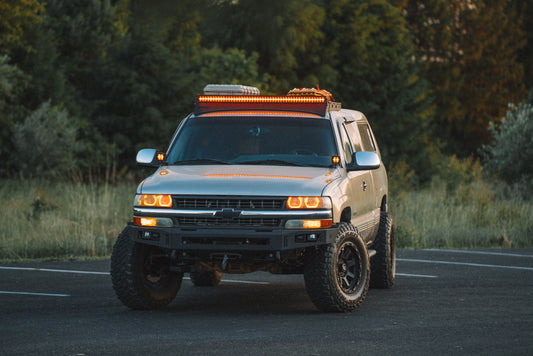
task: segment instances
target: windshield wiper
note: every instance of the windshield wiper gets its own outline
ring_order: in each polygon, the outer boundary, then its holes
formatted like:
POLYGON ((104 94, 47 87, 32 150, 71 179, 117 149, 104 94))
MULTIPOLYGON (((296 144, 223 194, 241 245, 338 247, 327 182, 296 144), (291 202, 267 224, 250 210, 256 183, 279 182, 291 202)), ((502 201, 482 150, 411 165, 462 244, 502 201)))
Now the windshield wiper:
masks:
POLYGON ((266 159, 262 160, 258 160, 248 161, 238 162, 238 164, 248 164, 255 165, 253 164, 263 165, 261 164, 270 165, 283 165, 298 166, 302 166, 302 164, 297 163, 283 160, 271 159, 266 159))
POLYGON ((224 160, 210 159, 193 159, 189 160, 185 160, 177 161, 172 164, 177 165, 197 164, 231 164, 230 162, 222 161, 224 160))

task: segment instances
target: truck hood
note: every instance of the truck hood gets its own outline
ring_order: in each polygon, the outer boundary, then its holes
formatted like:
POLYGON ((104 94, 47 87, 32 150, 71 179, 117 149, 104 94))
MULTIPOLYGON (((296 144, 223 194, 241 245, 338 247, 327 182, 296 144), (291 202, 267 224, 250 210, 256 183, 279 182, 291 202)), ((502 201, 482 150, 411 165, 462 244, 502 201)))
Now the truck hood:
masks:
POLYGON ((163 166, 139 185, 137 194, 207 195, 272 196, 288 196, 292 195, 309 196, 320 196, 327 185, 340 177, 337 170, 328 168, 303 167, 232 165, 228 166, 222 165, 195 165, 193 166, 163 166))

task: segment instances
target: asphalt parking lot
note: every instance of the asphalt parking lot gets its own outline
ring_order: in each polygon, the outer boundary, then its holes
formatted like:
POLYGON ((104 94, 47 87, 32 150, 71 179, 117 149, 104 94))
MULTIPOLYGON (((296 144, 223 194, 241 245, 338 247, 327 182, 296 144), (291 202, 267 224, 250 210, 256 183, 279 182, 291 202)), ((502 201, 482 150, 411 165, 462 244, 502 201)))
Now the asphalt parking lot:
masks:
POLYGON ((317 311, 306 294, 303 277, 297 275, 281 276, 261 272, 242 275, 225 275, 220 285, 214 288, 196 287, 186 279, 177 297, 169 307, 155 311, 132 311, 124 307, 115 296, 111 286, 108 260, 92 261, 19 263, 0 265, 0 355, 51 355, 154 354, 197 355, 216 354, 239 355, 273 355, 408 354, 533 355, 533 249, 501 250, 398 250, 398 273, 395 286, 390 290, 370 290, 364 303, 356 312, 347 314, 325 314, 317 311))

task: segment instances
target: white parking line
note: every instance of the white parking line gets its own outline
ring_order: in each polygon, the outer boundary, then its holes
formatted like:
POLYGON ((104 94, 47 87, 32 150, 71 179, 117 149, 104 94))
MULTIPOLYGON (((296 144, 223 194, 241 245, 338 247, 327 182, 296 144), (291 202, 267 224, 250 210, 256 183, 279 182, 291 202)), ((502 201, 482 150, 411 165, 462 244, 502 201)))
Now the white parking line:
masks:
POLYGON ((70 297, 70 295, 66 294, 61 294, 43 293, 23 292, 4 291, 0 291, 0 294, 22 295, 41 296, 61 297, 70 297))
POLYGON ((526 267, 512 266, 498 265, 480 264, 474 263, 456 262, 446 261, 430 260, 408 259, 397 259, 397 261, 410 262, 422 263, 437 264, 459 265, 466 266, 493 268, 510 269, 525 270, 529 270, 533 271, 533 267, 526 267))
MULTIPOLYGON (((9 270, 32 271, 46 272, 63 273, 83 274, 102 275, 109 275, 111 274, 108 272, 84 271, 76 270, 48 269, 42 268, 14 267, 0 266, 0 270, 9 270)), ((267 282, 254 281, 232 280, 224 279, 220 282, 231 283, 254 284, 263 285, 267 285, 271 283, 267 282)), ((185 277, 183 278, 189 280, 189 277, 185 277)))
POLYGON ((9 270, 35 271, 46 272, 66 273, 83 274, 104 275, 108 275, 111 273, 107 272, 86 271, 74 270, 50 269, 38 268, 16 267, 14 267, 0 266, 0 269, 9 270))
POLYGON ((533 258, 533 255, 516 254, 512 253, 495 252, 483 251, 462 250, 450 249, 424 249, 421 251, 438 252, 445 252, 456 253, 471 254, 492 255, 503 256, 520 257, 533 258))
MULTIPOLYGON (((268 285, 271 283, 269 282, 253 281, 235 280, 222 279, 221 282, 222 283, 232 283, 251 284, 264 285, 268 285)), ((185 277, 182 279, 189 280, 190 280, 190 277, 185 277)))
POLYGON ((396 273, 396 276, 409 277, 427 278, 438 278, 438 276, 432 275, 428 275, 412 274, 400 273, 396 273))

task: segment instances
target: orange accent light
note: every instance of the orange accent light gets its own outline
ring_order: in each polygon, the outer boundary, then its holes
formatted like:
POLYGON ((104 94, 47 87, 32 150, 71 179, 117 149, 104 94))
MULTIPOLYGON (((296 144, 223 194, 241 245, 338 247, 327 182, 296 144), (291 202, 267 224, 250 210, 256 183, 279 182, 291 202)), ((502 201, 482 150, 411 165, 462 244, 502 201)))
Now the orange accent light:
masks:
POLYGON ((321 118, 321 116, 316 114, 300 112, 280 111, 259 111, 256 110, 252 111, 234 111, 216 112, 203 114, 202 116, 218 116, 216 117, 225 116, 248 116, 271 117, 271 116, 276 117, 282 116, 289 117, 294 117, 317 118, 321 118))
POLYGON ((153 227, 157 226, 157 219, 155 218, 138 217, 134 217, 133 220, 135 225, 140 226, 149 226, 153 227))
POLYGON ((295 179, 303 179, 308 180, 312 178, 308 177, 289 176, 269 175, 263 175, 241 174, 207 174, 203 176, 205 177, 226 178, 240 177, 261 178, 274 178, 295 179))
POLYGON ((331 218, 326 220, 304 220, 303 223, 303 227, 306 228, 310 229, 323 228, 327 228, 332 226, 332 222, 331 218))
POLYGON ((160 207, 162 207, 167 208, 172 207, 172 199, 170 195, 153 195, 145 194, 140 196, 138 202, 139 206, 160 207))
POLYGON ((298 209, 302 208, 303 204, 303 198, 301 197, 289 197, 287 200, 287 207, 290 209, 298 209))
POLYGON ((320 198, 316 197, 307 197, 304 199, 304 203, 306 207, 306 208, 313 209, 315 209, 319 207, 321 200, 320 202, 320 198))
POLYGON ((340 157, 338 156, 332 156, 332 163, 335 164, 339 164, 340 162, 340 157))
POLYGON ((160 175, 164 176, 168 174, 168 173, 169 172, 164 170, 160 172, 160 175))
POLYGON ((156 159, 159 161, 164 161, 165 159, 165 154, 163 153, 157 153, 156 159))

